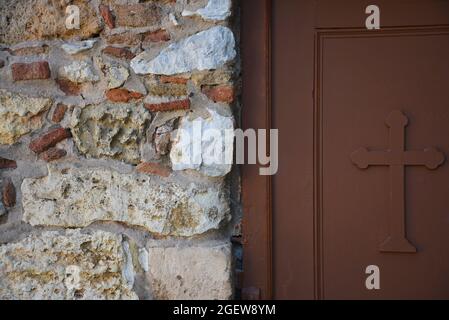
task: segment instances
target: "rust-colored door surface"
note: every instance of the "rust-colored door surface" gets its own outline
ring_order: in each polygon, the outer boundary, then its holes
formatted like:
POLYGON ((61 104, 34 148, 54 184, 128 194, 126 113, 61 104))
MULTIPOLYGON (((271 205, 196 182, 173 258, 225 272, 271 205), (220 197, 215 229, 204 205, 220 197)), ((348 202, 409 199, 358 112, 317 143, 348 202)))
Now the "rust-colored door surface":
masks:
POLYGON ((380 14, 380 30, 366 30, 365 21, 369 15, 365 10, 373 1, 311 1, 284 0, 273 2, 272 59, 272 107, 274 127, 279 129, 279 172, 273 179, 273 255, 272 278, 274 299, 449 299, 449 1, 435 0, 419 0, 376 1, 380 14))

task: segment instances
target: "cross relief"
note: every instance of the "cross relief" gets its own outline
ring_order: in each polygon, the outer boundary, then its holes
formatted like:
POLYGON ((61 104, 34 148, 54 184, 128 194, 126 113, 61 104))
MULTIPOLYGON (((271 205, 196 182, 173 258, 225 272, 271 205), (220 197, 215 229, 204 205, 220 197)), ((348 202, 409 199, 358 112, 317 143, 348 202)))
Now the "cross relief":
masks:
POLYGON ((389 128, 389 149, 384 151, 370 151, 366 148, 361 148, 351 154, 351 161, 361 169, 366 169, 370 166, 388 166, 390 171, 390 197, 389 220, 389 235, 380 245, 380 252, 409 253, 414 253, 417 251, 414 245, 406 238, 405 195, 405 166, 424 166, 431 170, 435 170, 445 162, 445 155, 441 152, 434 148, 428 148, 423 151, 415 151, 405 150, 405 128, 408 124, 408 118, 400 111, 395 110, 387 117, 386 124, 389 128))

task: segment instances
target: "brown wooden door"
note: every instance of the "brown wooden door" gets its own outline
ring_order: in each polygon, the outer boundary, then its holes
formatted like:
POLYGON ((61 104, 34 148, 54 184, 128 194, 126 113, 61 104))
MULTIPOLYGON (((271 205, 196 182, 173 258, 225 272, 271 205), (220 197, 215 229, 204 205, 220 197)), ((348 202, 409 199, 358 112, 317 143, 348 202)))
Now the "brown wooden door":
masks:
POLYGON ((435 0, 375 1, 381 11, 381 30, 367 31, 365 27, 365 9, 373 1, 330 1, 283 0, 273 2, 272 41, 272 104, 273 126, 279 129, 280 140, 279 171, 273 178, 272 292, 275 299, 378 299, 449 298, 449 163, 444 159, 449 159, 449 1, 435 0), (365 269, 371 265, 378 266, 380 271, 380 290, 367 290, 365 269))

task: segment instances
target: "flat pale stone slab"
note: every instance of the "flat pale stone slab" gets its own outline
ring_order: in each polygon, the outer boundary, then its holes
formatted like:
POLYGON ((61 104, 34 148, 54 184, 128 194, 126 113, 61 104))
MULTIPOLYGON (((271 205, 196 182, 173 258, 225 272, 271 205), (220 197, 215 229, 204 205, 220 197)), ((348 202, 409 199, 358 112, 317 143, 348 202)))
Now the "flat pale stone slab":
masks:
POLYGON ((162 300, 226 300, 232 298, 231 269, 231 246, 228 242, 214 246, 200 246, 180 248, 179 247, 161 248, 149 248, 149 272, 152 280, 153 294, 155 299, 162 300))
POLYGON ((94 46, 97 41, 97 39, 89 39, 91 40, 81 41, 69 42, 62 45, 61 48, 67 53, 73 55, 90 49, 94 46))
POLYGON ((144 228, 150 232, 161 235, 188 236, 198 235, 210 230, 217 229, 230 218, 229 197, 221 184, 207 187, 201 187, 191 183, 185 186, 171 182, 152 181, 155 177, 137 174, 123 174, 108 169, 74 168, 59 169, 49 166, 49 176, 41 178, 25 179, 22 184, 23 221, 35 226, 85 227, 97 221, 114 221, 144 228))
POLYGON ((163 50, 157 57, 151 60, 148 52, 144 52, 135 57, 131 62, 131 67, 136 74, 152 74, 171 75, 200 70, 198 71, 216 69, 231 61, 236 57, 235 40, 233 33, 229 28, 221 26, 216 26, 191 36, 171 45, 163 50))
POLYGON ((97 299, 137 299, 137 295, 132 291, 130 279, 126 279, 125 273, 128 257, 125 253, 123 247, 124 242, 121 236, 101 231, 88 231, 84 233, 78 230, 68 230, 64 232, 54 231, 31 235, 18 242, 0 245, 0 299, 29 300, 33 299, 58 300, 84 299, 88 300, 97 299))

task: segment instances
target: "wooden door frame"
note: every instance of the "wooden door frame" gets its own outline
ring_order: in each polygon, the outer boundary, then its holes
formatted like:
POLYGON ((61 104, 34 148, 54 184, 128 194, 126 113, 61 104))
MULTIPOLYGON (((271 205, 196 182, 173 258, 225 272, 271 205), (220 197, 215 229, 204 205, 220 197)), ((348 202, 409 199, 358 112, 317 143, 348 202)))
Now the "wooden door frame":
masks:
MULTIPOLYGON (((259 166, 251 165, 242 165, 242 172, 243 234, 243 269, 242 298, 250 300, 264 299, 273 299, 272 258, 272 180, 270 176, 259 176, 259 166)), ((272 129, 271 106, 271 0, 241 0, 241 15, 242 19, 241 32, 242 81, 243 85, 242 94, 242 129, 272 129)))

